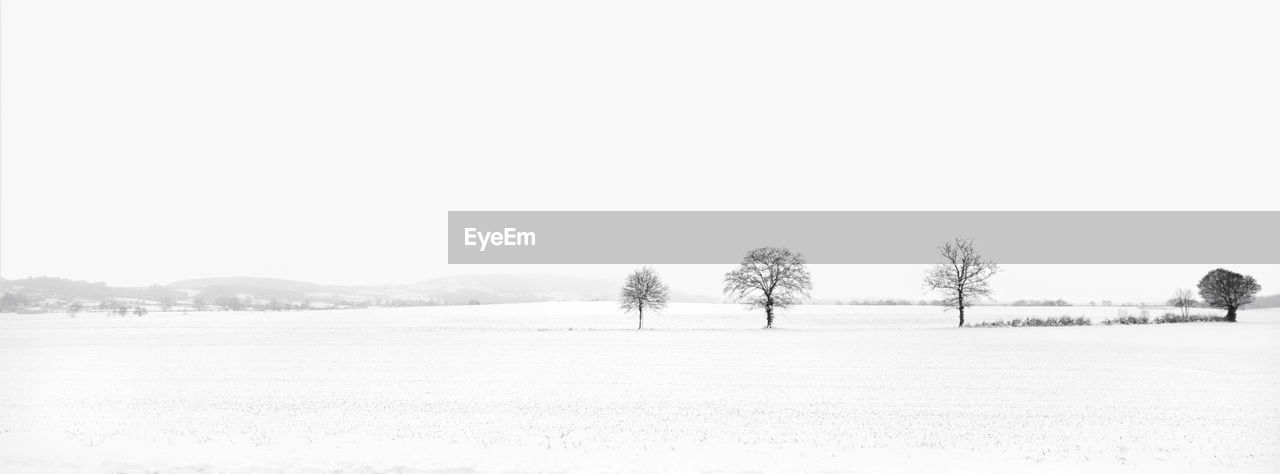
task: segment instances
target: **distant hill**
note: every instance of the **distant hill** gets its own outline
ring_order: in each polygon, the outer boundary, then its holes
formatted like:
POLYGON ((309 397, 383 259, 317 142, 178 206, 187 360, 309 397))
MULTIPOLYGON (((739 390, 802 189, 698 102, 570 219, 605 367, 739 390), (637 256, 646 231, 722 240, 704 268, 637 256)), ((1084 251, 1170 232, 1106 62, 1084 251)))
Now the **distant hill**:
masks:
POLYGON ((313 283, 283 279, 252 277, 220 277, 218 278, 208 278, 184 280, 175 282, 165 285, 171 288, 190 289, 202 289, 214 286, 242 286, 283 291, 289 291, 301 293, 307 293, 344 291, 346 287, 331 285, 321 285, 313 283))
POLYGON ((185 280, 171 283, 165 287, 182 290, 196 290, 202 298, 209 299, 247 295, 260 300, 275 300, 298 301, 315 297, 327 297, 347 295, 354 295, 355 291, 347 287, 317 284, 283 279, 248 277, 222 277, 185 280))
MULTIPOLYGON (((551 301, 615 300, 622 282, 610 279, 540 274, 493 274, 442 277, 411 284, 362 286, 325 285, 284 279, 247 277, 225 277, 194 279, 146 287, 111 287, 102 282, 89 282, 47 277, 0 281, 0 291, 25 295, 29 301, 48 298, 97 300, 125 298, 155 301, 182 301, 198 297, 208 302, 220 299, 250 297, 256 301, 310 302, 411 300, 432 302, 436 304, 466 304, 473 301, 485 304, 551 301)), ((721 302, 718 297, 672 292, 672 302, 721 302)))
MULTIPOLYGON (((551 301, 584 301, 616 299, 621 282, 610 279, 541 274, 492 274, 441 277, 413 284, 358 286, 321 285, 312 283, 280 279, 243 277, 198 279, 175 282, 165 286, 176 289, 196 290, 206 299, 225 296, 248 295, 260 300, 274 299, 296 301, 304 299, 323 300, 335 297, 348 300, 428 300, 446 304, 465 304, 474 301, 485 304, 551 301)), ((720 302, 719 298, 673 292, 672 301, 689 302, 720 302)))
POLYGON ((1244 306, 1245 309, 1252 309, 1273 308, 1280 307, 1280 294, 1276 294, 1272 295, 1256 297, 1253 303, 1244 306))
POLYGON ((179 299, 185 297, 184 293, 165 287, 154 285, 147 287, 108 287, 105 282, 89 282, 50 277, 33 277, 19 280, 0 280, 0 292, 22 294, 35 299, 53 298, 58 299, 90 299, 97 300, 113 298, 131 298, 158 301, 165 299, 179 299))
MULTIPOLYGON (((366 293, 384 293, 394 297, 410 297, 434 299, 450 304, 463 304, 472 300, 484 303, 515 303, 549 301, 615 300, 622 282, 610 279, 542 274, 492 274, 443 277, 407 285, 387 285, 358 288, 366 293)), ((680 302, 719 302, 720 298, 676 292, 671 292, 672 300, 680 302)))
POLYGON ((33 277, 25 279, 9 280, 0 280, 0 291, 11 293, 18 293, 45 298, 103 298, 112 297, 112 288, 108 287, 105 282, 88 282, 49 277, 33 277))

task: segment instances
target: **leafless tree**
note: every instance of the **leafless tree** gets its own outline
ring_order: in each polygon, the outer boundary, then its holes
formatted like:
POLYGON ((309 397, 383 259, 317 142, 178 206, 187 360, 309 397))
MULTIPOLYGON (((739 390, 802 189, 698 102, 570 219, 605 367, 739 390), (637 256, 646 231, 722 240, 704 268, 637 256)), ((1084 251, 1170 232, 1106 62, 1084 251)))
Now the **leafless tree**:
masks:
POLYGON ((662 282, 655 270, 649 267, 643 267, 628 275, 621 293, 621 308, 627 312, 634 310, 638 312, 639 316, 638 329, 643 329, 643 315, 646 308, 656 313, 667 306, 669 295, 669 290, 666 284, 662 282))
POLYGON ((999 271, 999 267, 993 262, 986 260, 975 250, 972 240, 959 237, 939 248, 943 261, 929 270, 924 281, 926 287, 931 290, 940 290, 945 293, 944 304, 959 310, 959 327, 965 324, 965 308, 972 302, 990 295, 991 291, 989 282, 992 276, 999 271))
POLYGON ((1198 286, 1201 296, 1207 305, 1228 310, 1226 318, 1228 322, 1236 322, 1236 312, 1239 307, 1252 302, 1256 293, 1262 289, 1253 277, 1244 275, 1219 268, 1210 272, 1203 277, 1198 286))
POLYGON ((67 309, 67 313, 71 318, 75 318, 78 313, 82 312, 84 308, 83 304, 78 301, 74 301, 69 305, 67 309))
POLYGON ((724 291, 732 300, 744 303, 753 308, 764 308, 766 315, 766 328, 772 328, 775 309, 784 309, 801 302, 801 297, 807 298, 812 287, 811 277, 806 267, 806 261, 803 255, 786 248, 776 247, 764 247, 749 251, 743 259, 739 268, 726 274, 724 280, 724 291))
POLYGON ((1181 309, 1182 314, 1184 317, 1188 316, 1190 308, 1195 307, 1198 303, 1192 290, 1183 288, 1176 290, 1173 297, 1169 300, 1169 304, 1174 307, 1181 309))

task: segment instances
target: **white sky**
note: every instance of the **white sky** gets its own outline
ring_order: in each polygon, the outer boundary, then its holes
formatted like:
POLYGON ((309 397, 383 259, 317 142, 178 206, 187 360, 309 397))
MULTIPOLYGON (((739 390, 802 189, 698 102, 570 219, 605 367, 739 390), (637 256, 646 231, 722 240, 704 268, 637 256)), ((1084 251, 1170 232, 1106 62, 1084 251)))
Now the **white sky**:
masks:
MULTIPOLYGON (((514 2, 109 2, 5 1, 0 21, 0 276, 48 275, 138 285, 207 276, 256 275, 340 284, 414 282, 441 275, 519 271, 614 276, 626 266, 451 267, 446 264, 446 210, 1277 210, 1280 109, 1280 6, 1274 2, 1152 2, 1107 0, 1072 2, 514 2)), ((1161 299, 1178 286, 1193 286, 1207 266, 1010 267, 996 290, 999 298, 1161 299)), ((816 297, 921 297, 919 266, 847 267, 815 267, 816 297)), ((666 268, 677 289, 714 293, 719 287, 719 266, 666 268)), ((1271 293, 1280 289, 1278 265, 1246 266, 1271 293)), ((1174 232, 1178 229, 1098 229, 1102 232, 1174 232)))

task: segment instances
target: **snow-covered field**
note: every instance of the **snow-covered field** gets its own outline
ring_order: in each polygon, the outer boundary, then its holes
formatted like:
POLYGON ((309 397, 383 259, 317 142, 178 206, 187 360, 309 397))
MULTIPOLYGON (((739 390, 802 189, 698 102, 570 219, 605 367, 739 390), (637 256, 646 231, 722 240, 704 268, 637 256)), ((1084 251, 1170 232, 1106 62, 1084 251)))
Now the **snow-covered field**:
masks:
MULTIPOLYGON (((0 315, 0 472, 207 471, 301 472, 475 469, 479 471, 785 471, 808 470, 1055 472, 1277 472, 1280 468, 1280 310, 1243 311, 1239 322, 1140 326, 954 329, 955 313, 927 307, 805 306, 781 314, 777 330, 762 331, 763 316, 735 305, 676 304, 662 315, 645 317, 650 331, 634 331, 635 318, 617 312, 615 302, 593 302, 275 313, 150 314, 144 317, 0 315)), ((977 307, 970 321, 1069 315, 1104 319, 1116 316, 1116 307, 977 307)))

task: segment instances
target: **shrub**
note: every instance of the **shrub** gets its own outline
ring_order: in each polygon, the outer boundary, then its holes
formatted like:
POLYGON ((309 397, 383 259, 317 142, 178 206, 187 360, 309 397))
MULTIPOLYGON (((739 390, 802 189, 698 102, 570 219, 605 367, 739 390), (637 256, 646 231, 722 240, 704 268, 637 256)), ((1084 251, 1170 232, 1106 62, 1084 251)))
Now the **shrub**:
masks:
POLYGON ((1104 325, 1135 325, 1150 324, 1151 322, 1150 318, 1146 316, 1117 316, 1115 319, 1105 320, 1101 323, 1104 325))
POLYGON ((1140 316, 1131 316, 1127 308, 1121 307, 1117 309, 1117 316, 1113 319, 1105 320, 1100 324, 1105 325, 1129 325, 1150 324, 1151 322, 1148 311, 1143 307, 1140 316))
POLYGON ((1157 324, 1178 323, 1203 322, 1228 322, 1227 316, 1222 316, 1198 314, 1189 314, 1185 315, 1173 313, 1166 313, 1162 316, 1152 321, 1157 324))

